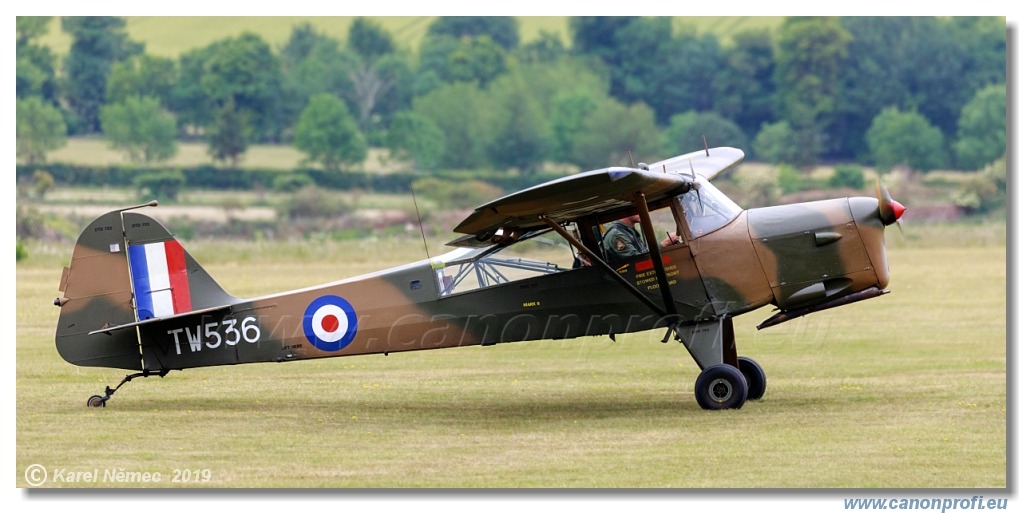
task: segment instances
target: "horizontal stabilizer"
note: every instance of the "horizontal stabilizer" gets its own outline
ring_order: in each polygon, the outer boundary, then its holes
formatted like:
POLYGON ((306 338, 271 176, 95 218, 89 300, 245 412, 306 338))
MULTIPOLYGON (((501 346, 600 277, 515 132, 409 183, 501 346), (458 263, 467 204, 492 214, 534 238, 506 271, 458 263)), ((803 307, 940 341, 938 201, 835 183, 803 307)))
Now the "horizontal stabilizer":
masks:
POLYGON ((146 325, 179 318, 204 314, 224 310, 230 309, 232 305, 225 305, 221 306, 213 307, 162 317, 155 317, 135 322, 105 327, 98 330, 90 331, 88 335, 103 333, 108 333, 138 326, 146 325))

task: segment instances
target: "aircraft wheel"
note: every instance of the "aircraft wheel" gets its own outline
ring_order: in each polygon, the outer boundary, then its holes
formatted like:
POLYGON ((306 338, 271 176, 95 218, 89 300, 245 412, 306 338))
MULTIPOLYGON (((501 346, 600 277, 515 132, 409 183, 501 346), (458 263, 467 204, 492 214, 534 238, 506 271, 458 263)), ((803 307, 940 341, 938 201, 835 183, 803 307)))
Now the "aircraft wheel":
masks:
POLYGON ((739 357, 738 361, 739 365, 739 369, 746 379, 748 386, 748 391, 747 400, 758 400, 762 398, 766 390, 766 377, 765 373, 759 364, 754 360, 748 357, 739 357))
POLYGON ((743 374, 736 368, 726 364, 717 364, 704 369, 697 378, 695 386, 695 394, 697 402, 702 408, 710 410, 717 410, 735 408, 741 408, 747 398, 748 390, 747 381, 743 374))
POLYGON ((88 399, 87 404, 88 407, 105 407, 106 400, 104 397, 97 395, 93 395, 88 399))

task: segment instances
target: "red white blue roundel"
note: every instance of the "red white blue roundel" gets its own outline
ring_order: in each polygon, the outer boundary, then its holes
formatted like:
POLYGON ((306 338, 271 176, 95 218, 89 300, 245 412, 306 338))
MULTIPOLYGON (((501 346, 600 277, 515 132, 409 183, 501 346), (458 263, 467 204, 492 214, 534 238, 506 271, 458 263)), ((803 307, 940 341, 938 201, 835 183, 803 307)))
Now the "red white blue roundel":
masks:
POLYGON ((305 312, 303 319, 303 326, 304 334, 311 344, 323 351, 339 351, 351 343, 357 333, 357 317, 351 304, 343 298, 333 295, 327 295, 318 298, 310 303, 305 312))

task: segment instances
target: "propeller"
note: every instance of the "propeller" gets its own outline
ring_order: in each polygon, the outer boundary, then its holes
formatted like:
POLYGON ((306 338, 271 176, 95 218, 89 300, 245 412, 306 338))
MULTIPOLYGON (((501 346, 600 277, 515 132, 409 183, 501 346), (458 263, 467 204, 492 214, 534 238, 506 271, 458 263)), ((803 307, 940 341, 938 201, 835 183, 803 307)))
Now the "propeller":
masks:
POLYGON ((900 228, 902 231, 902 223, 900 221, 906 209, 901 203, 893 199, 887 189, 881 183, 880 179, 876 181, 876 191, 879 207, 879 217, 885 226, 900 222, 900 228))

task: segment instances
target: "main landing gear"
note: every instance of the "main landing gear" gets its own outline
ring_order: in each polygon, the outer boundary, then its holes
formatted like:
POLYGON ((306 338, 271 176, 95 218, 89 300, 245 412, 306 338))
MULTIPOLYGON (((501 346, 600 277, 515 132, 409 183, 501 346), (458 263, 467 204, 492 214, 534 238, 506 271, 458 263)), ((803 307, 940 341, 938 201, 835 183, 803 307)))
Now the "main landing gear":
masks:
POLYGON ((105 392, 104 396, 96 395, 91 396, 87 401, 87 407, 97 408, 98 407, 105 407, 106 403, 119 388, 136 377, 148 377, 153 375, 157 375, 162 378, 169 372, 169 369, 162 369, 157 372, 147 370, 137 373, 126 375, 116 387, 112 388, 108 386, 105 388, 105 392))
POLYGON ((694 390, 696 401, 704 410, 740 409, 747 400, 757 400, 762 398, 766 389, 766 376, 760 365, 750 357, 737 357, 732 319, 726 316, 718 319, 701 322, 695 325, 674 327, 676 338, 684 344, 694 359, 703 370, 698 376, 694 390))
POLYGON ((746 400, 758 400, 762 398, 766 389, 766 377, 764 371, 756 361, 747 357, 738 358, 739 368, 735 367, 729 364, 716 364, 704 369, 697 378, 695 385, 695 394, 698 404, 704 409, 713 410, 741 408, 746 400))

